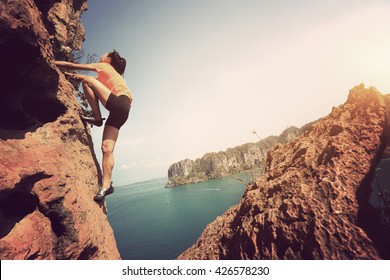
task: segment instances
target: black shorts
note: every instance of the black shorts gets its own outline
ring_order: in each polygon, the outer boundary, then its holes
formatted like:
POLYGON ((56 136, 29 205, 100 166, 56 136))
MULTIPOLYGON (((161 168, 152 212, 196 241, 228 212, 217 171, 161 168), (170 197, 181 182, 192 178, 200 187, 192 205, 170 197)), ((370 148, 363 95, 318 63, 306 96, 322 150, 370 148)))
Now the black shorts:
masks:
POLYGON ((107 125, 114 127, 118 129, 125 123, 128 118, 129 112, 131 107, 131 103, 130 98, 126 95, 122 95, 116 96, 115 94, 111 93, 108 99, 106 104, 106 108, 110 113, 106 122, 106 126, 107 125))

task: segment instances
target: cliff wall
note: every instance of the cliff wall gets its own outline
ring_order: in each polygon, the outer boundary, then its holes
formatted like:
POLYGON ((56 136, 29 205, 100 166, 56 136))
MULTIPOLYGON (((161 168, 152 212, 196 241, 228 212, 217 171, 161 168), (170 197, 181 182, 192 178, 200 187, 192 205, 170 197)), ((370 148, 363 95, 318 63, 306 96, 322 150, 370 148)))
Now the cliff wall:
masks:
POLYGON ((216 153, 214 152, 205 154, 202 158, 194 160, 186 159, 173 164, 169 167, 168 174, 168 182, 166 187, 174 187, 180 185, 200 182, 223 177, 232 174, 234 175, 240 172, 250 170, 263 171, 265 164, 267 153, 271 148, 280 143, 286 143, 291 140, 300 135, 312 125, 308 124, 299 129, 295 127, 290 127, 285 130, 278 136, 270 136, 256 143, 249 143, 232 148, 216 153))
POLYGON ((330 114, 317 122, 305 133, 284 145, 278 144, 267 153, 265 173, 255 184, 248 186, 240 202, 207 226, 195 244, 177 258, 182 259, 371 259, 390 258, 389 228, 382 221, 379 213, 369 202, 371 186, 376 167, 382 157, 387 140, 388 131, 386 99, 374 88, 365 89, 361 84, 350 91, 347 102, 338 108, 334 108, 330 114))
POLYGON ((0 59, 4 67, 0 78, 2 87, 0 94, 0 259, 120 259, 113 232, 101 205, 95 203, 92 198, 98 189, 99 174, 88 127, 82 123, 79 116, 80 108, 76 98, 76 91, 52 63, 54 59, 68 59, 73 49, 80 47, 84 38, 84 30, 81 25, 80 16, 87 7, 86 0, 36 0, 12 1, 0 1, 0 59))

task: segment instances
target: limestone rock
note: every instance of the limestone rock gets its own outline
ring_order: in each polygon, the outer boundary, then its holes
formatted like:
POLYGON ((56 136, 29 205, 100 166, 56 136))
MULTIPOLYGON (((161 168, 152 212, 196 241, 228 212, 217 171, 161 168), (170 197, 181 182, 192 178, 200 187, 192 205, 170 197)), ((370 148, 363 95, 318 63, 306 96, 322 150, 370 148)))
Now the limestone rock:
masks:
POLYGON ((102 207, 93 201, 93 196, 97 192, 100 173, 93 149, 89 129, 81 121, 79 116, 80 108, 76 99, 76 91, 53 64, 55 53, 60 53, 58 46, 73 48, 81 45, 83 38, 82 32, 78 35, 65 27, 79 26, 79 14, 86 6, 85 1, 35 1, 31 0, 15 1, 0 1, 0 59, 9 71, 1 74, 0 110, 0 259, 120 259, 113 232, 102 207), (57 21, 49 22, 56 17, 57 21))
POLYGON ((49 34, 53 47, 54 54, 57 59, 69 59, 72 55, 72 51, 81 49, 85 35, 85 31, 81 21, 81 16, 84 11, 87 10, 87 2, 83 0, 37 0, 35 2, 42 15, 42 19, 49 34))
POLYGON ((311 126, 311 123, 302 128, 290 127, 283 131, 279 137, 273 136, 268 137, 256 143, 248 143, 216 153, 207 153, 201 158, 194 161, 189 159, 178 162, 171 165, 168 171, 168 180, 167 187, 174 187, 180 185, 200 182, 223 177, 232 174, 234 175, 242 171, 255 170, 261 172, 264 168, 267 153, 269 149, 279 143, 285 143, 298 136, 311 126))
POLYGON ((239 204, 233 207, 206 227, 202 234, 193 246, 180 255, 178 259, 371 259, 390 258, 389 230, 381 224, 377 212, 369 203, 372 181, 376 166, 381 158, 386 143, 385 134, 387 129, 386 118, 386 108, 383 96, 374 88, 367 89, 360 85, 351 90, 347 102, 338 108, 334 108, 330 114, 317 122, 306 132, 285 144, 278 144, 268 152, 264 175, 252 185, 248 186, 239 204))

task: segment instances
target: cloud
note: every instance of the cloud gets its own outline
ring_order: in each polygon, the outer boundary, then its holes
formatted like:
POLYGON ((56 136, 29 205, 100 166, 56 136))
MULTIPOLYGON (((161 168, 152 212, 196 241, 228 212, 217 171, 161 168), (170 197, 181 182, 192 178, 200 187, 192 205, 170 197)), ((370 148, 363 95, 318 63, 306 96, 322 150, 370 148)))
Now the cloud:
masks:
POLYGON ((142 137, 135 138, 129 137, 120 139, 117 144, 118 146, 127 147, 137 147, 142 146, 144 142, 144 138, 142 137))
POLYGON ((122 164, 120 168, 120 169, 125 170, 129 170, 134 168, 138 166, 138 163, 134 162, 133 162, 126 164, 122 164))
POLYGON ((162 167, 168 165, 167 163, 160 158, 156 158, 148 160, 143 160, 142 163, 143 167, 147 169, 150 169, 158 167, 162 167))
MULTIPOLYGON (((258 140, 250 131, 255 127, 261 137, 280 134, 289 125, 299 126, 329 114, 332 107, 344 103, 349 89, 362 82, 368 87, 372 85, 382 92, 389 92, 390 81, 387 77, 390 61, 390 39, 388 27, 390 23, 390 5, 382 1, 328 1, 312 3, 306 2, 282 5, 277 0, 268 5, 260 1, 247 1, 248 6, 235 1, 228 5, 221 5, 216 1, 205 10, 194 0, 194 9, 187 13, 176 12, 172 14, 186 15, 186 21, 173 17, 166 17, 168 10, 154 9, 153 5, 144 6, 154 11, 162 22, 157 27, 151 17, 145 17, 141 14, 125 19, 134 22, 142 22, 137 33, 117 39, 118 49, 126 50, 123 55, 133 61, 126 75, 135 98, 129 121, 121 130, 115 153, 119 168, 127 176, 150 178, 156 173, 165 173, 170 164, 188 158, 195 160, 208 152, 215 152, 258 140), (171 28, 173 36, 164 36, 159 27, 171 28), (151 38, 158 38, 157 44, 147 44, 151 38), (196 32, 188 33, 188 29, 196 27, 196 32), (199 22, 199 14, 205 19, 199 22), (223 14, 220 9, 229 9, 223 14)), ((95 127, 92 130, 97 158, 101 159, 100 146, 103 130, 95 127)), ((90 23, 90 32, 101 33, 96 25, 90 23)), ((85 45, 96 47, 94 43, 88 39, 85 45)), ((93 53, 103 53, 97 50, 90 49, 93 53)))
POLYGON ((171 164, 166 161, 165 161, 162 159, 157 157, 157 158, 145 160, 142 160, 138 162, 123 163, 120 167, 121 170, 129 170, 137 168, 151 169, 156 168, 162 167, 166 167, 170 165, 171 164))

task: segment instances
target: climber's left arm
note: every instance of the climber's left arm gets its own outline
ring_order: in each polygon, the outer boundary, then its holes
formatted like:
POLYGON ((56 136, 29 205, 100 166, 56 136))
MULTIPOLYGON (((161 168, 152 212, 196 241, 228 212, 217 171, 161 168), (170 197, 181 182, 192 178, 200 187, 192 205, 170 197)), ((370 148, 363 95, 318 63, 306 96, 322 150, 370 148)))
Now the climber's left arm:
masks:
POLYGON ((64 61, 54 61, 54 64, 59 68, 67 70, 76 70, 93 71, 97 71, 95 67, 89 64, 80 64, 64 61))

